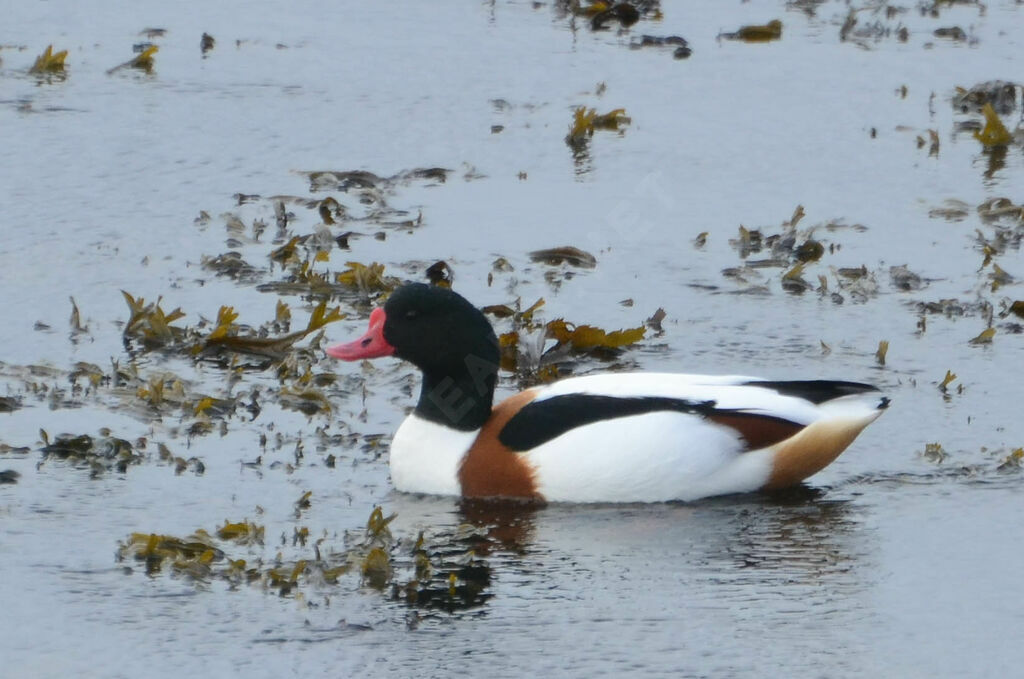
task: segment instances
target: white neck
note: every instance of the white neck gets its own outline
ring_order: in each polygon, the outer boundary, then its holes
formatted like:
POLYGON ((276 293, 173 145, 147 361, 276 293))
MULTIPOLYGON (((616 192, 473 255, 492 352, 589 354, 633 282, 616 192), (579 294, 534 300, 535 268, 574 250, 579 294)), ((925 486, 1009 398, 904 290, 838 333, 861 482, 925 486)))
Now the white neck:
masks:
POLYGON ((478 431, 463 432, 431 422, 413 413, 406 418, 393 437, 390 449, 390 469, 393 484, 398 491, 406 492, 457 496, 461 494, 458 473, 462 460, 477 437, 478 431))

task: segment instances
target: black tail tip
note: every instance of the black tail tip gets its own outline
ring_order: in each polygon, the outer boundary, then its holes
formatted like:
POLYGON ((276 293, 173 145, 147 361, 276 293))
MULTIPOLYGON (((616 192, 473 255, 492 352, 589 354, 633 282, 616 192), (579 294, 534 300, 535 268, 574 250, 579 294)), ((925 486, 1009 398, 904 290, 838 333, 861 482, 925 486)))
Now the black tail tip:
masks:
POLYGON ((891 402, 891 400, 887 397, 882 397, 879 402, 877 409, 884 410, 888 408, 891 402))

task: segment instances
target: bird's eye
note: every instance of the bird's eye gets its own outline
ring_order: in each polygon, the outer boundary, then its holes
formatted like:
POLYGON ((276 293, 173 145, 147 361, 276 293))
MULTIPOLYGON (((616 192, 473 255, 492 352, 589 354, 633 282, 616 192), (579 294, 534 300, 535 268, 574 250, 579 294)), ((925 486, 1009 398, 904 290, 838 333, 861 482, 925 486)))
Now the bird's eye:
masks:
POLYGON ((418 310, 414 309, 410 309, 405 312, 405 318, 411 320, 417 318, 419 314, 418 310))

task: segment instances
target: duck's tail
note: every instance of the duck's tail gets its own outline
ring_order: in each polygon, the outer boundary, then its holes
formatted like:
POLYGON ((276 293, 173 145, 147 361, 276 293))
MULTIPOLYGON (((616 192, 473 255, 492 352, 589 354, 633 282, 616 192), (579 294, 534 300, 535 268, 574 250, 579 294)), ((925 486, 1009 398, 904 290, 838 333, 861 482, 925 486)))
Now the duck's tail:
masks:
POLYGON ((764 488, 780 488, 794 485, 819 471, 836 459, 853 441, 863 429, 880 416, 890 406, 890 399, 875 392, 866 392, 832 399, 820 404, 821 418, 810 424, 791 437, 772 446, 773 455, 771 476, 764 488))

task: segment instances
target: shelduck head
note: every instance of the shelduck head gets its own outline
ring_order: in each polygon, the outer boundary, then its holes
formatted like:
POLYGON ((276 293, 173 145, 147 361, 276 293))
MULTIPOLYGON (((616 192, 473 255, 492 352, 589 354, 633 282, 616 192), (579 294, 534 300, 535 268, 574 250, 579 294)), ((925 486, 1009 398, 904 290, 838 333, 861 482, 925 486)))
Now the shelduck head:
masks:
POLYGON ((419 283, 410 283, 397 288, 382 307, 376 308, 370 315, 368 331, 356 341, 329 346, 325 352, 332 357, 350 361, 394 355, 424 369, 444 367, 453 362, 461 364, 469 355, 498 364, 498 341, 490 324, 482 312, 460 295, 448 289, 419 283))
POLYGON ((478 428, 490 413, 500 360, 499 344, 492 327, 482 312, 460 295, 448 289, 412 282, 397 288, 382 307, 371 312, 367 333, 354 341, 330 346, 325 351, 330 356, 347 361, 392 356, 409 361, 422 371, 424 380, 417 412, 424 417, 462 429, 478 428), (444 401, 454 392, 475 398, 474 409, 468 414, 455 418, 445 412, 444 401))

